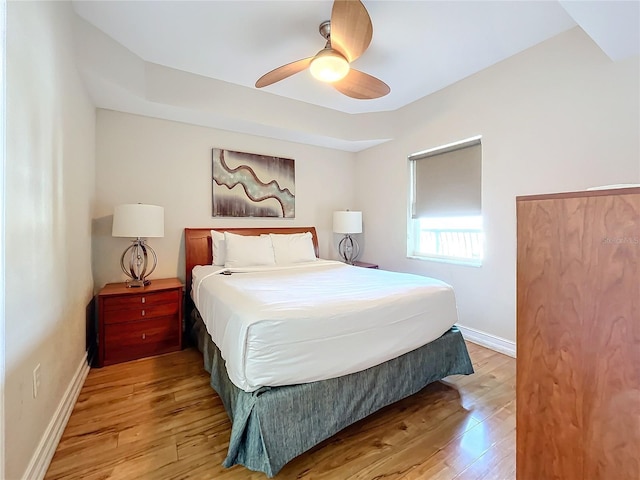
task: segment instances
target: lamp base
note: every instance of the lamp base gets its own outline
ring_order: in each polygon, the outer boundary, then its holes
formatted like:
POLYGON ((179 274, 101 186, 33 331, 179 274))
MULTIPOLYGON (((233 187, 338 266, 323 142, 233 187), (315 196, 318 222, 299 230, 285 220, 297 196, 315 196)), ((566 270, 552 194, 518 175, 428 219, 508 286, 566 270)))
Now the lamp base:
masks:
POLYGON ((360 250, 357 241, 348 234, 345 235, 338 245, 338 250, 340 255, 345 262, 350 265, 353 265, 357 258, 360 252, 358 251, 360 250))
POLYGON ((126 281, 126 285, 128 288, 132 288, 143 287, 148 285, 152 282, 149 280, 131 279, 126 281))
POLYGON ((126 281, 127 287, 143 287, 152 283, 146 277, 154 271, 157 264, 157 257, 155 252, 142 238, 137 238, 123 253, 121 257, 121 270, 130 278, 126 281), (149 264, 148 253, 151 254, 153 263, 148 271, 149 264), (128 265, 125 264, 128 257, 128 265))

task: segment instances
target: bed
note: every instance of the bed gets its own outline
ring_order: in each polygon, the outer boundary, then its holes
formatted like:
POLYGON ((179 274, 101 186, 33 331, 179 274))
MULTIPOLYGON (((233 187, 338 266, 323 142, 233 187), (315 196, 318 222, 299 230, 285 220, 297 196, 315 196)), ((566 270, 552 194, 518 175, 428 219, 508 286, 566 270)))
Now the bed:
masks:
MULTIPOLYGON (((455 299, 451 313, 451 294, 436 280, 388 272, 377 272, 381 291, 408 292, 411 288, 402 283, 409 280, 439 292, 429 303, 430 328, 421 328, 425 318, 418 318, 422 307, 405 299, 391 298, 363 286, 367 284, 368 269, 321 261, 279 269, 267 266, 249 271, 237 268, 228 277, 223 267, 215 267, 211 229, 185 229, 186 281, 192 291, 188 298, 191 312, 188 333, 203 355, 204 367, 211 376, 211 386, 220 396, 233 424, 225 468, 238 464, 273 477, 289 461, 351 424, 392 403, 419 391, 428 384, 454 374, 472 374, 473 370, 462 336, 455 326, 455 299), (339 290, 345 287, 339 282, 357 282, 358 288, 341 299, 321 286, 336 283, 339 290), (309 326, 323 320, 319 335, 308 339, 309 326), (288 286, 288 297, 276 292, 279 281, 288 286), (303 299, 298 303, 313 305, 302 312, 291 298, 303 299), (344 349, 345 338, 364 349, 344 349), (306 283, 314 285, 314 295, 304 295, 306 283), (332 324, 322 306, 328 311, 337 312, 332 324), (261 293, 267 294, 266 303, 257 303, 261 293), (373 303, 375 307, 365 311, 359 306, 373 303), (384 322, 384 317, 393 318, 395 322, 384 322), (270 371, 270 362, 278 367, 270 371), (397 337, 405 340, 389 341, 397 337)), ((314 258, 318 256, 317 234, 314 227, 215 229, 243 236, 311 234, 314 258)))

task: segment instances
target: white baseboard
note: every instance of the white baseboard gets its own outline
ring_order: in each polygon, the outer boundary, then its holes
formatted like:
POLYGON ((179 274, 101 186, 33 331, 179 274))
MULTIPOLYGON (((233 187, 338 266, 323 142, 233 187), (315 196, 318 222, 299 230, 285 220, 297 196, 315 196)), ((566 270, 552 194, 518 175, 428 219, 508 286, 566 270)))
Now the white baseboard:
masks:
POLYGON ((90 369, 85 353, 51 420, 36 450, 33 455, 22 480, 40 480, 44 478, 59 442, 90 369))
POLYGON ((456 325, 460 330, 466 340, 488 348, 515 358, 516 356, 516 343, 512 341, 468 327, 457 324, 456 325))

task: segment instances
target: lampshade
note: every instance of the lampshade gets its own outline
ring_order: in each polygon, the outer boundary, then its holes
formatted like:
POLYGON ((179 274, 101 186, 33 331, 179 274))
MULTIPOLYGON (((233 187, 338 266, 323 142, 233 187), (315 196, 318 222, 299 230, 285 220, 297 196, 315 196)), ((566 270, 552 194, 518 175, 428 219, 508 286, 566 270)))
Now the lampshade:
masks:
POLYGON ((335 211, 333 214, 333 232, 336 233, 349 234, 362 233, 362 212, 358 211, 335 211))
POLYGON ((330 83, 338 81, 344 78, 348 74, 350 67, 348 61, 340 54, 331 48, 326 48, 317 54, 311 62, 310 67, 311 74, 317 79, 321 81, 330 83))
POLYGON ((128 237, 132 238, 153 237, 164 237, 164 208, 159 206, 142 204, 124 204, 115 207, 113 218, 112 236, 117 237, 128 237))

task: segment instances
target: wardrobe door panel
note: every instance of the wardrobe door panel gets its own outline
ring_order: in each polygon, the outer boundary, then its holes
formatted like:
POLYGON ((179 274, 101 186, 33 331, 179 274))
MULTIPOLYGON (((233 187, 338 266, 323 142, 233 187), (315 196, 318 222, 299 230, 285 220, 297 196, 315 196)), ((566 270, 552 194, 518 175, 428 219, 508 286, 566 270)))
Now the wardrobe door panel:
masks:
POLYGON ((581 299, 585 293, 582 284, 585 269, 581 259, 586 215, 586 201, 565 202, 552 199, 518 203, 518 284, 517 386, 517 476, 522 479, 581 478, 583 447, 581 435, 582 425, 582 378, 580 374, 582 359, 579 348, 575 348, 581 341, 583 325, 581 299))
POLYGON ((640 479, 640 188, 520 197, 517 202, 517 245, 517 479, 522 480, 579 480, 640 479))
POLYGON ((586 311, 582 346, 584 362, 582 370, 584 376, 583 433, 585 453, 583 477, 589 479, 640 478, 640 240, 640 195, 613 195, 589 198, 595 214, 591 215, 592 243, 588 280, 592 285, 586 311))

